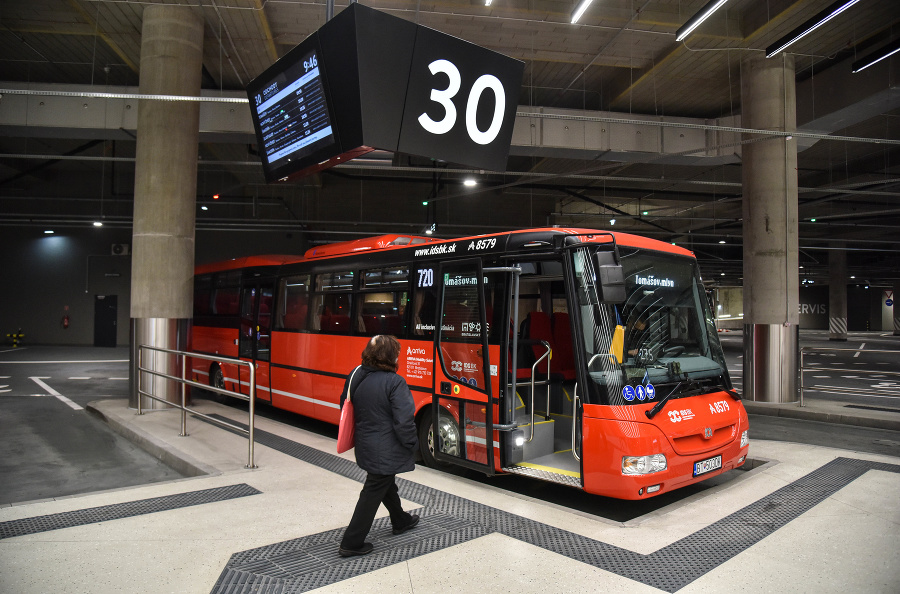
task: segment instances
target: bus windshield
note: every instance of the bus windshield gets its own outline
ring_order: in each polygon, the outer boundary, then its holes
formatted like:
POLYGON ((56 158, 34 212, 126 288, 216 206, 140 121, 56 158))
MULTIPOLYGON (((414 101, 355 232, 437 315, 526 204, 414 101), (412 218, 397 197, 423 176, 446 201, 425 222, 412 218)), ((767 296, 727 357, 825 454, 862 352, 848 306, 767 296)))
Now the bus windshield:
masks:
POLYGON ((593 249, 585 247, 576 250, 574 259, 582 326, 581 336, 587 355, 589 377, 588 402, 617 405, 640 404, 667 396, 676 397, 731 389, 731 384, 706 293, 702 284, 696 262, 688 257, 631 248, 620 248, 620 262, 623 267, 627 300, 617 304, 603 304, 595 281, 593 249))

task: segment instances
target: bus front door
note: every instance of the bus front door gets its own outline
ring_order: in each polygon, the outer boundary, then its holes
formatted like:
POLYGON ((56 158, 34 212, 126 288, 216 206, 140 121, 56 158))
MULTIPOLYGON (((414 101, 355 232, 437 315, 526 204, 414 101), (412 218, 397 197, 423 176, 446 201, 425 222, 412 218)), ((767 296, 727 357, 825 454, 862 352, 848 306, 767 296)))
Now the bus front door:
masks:
POLYGON ((491 395, 491 377, 497 375, 492 369, 488 352, 483 269, 479 258, 441 264, 437 280, 440 290, 435 332, 433 386, 433 430, 429 438, 435 441, 428 444, 436 460, 475 469, 492 475, 494 470, 494 405, 491 395))
MULTIPOLYGON (((245 284, 242 290, 239 347, 239 359, 255 364, 256 398, 271 402, 269 371, 274 284, 270 282, 260 282, 252 284, 245 284)), ((250 373, 247 367, 239 365, 240 383, 240 392, 246 395, 250 394, 250 373)))

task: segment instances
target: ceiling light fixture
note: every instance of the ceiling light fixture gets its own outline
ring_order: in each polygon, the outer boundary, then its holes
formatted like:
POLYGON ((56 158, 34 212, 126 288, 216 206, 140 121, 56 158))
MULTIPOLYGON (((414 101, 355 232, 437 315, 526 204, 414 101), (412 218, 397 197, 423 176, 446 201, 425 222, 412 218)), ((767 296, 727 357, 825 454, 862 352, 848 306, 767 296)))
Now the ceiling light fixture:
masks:
POLYGON ((711 0, 699 11, 695 14, 676 31, 676 42, 681 41, 693 32, 701 24, 719 8, 727 2, 727 0, 711 0))
POLYGON ((778 40, 778 41, 766 48, 766 58, 770 58, 783 50, 792 44, 840 14, 861 0, 839 0, 827 8, 816 15, 778 40))
POLYGON ((900 51, 900 37, 884 47, 861 59, 854 62, 851 67, 851 73, 857 73, 883 60, 900 51))
POLYGON ((485 0, 485 6, 487 7, 491 6, 492 0, 485 0))
POLYGON ((725 244, 726 242, 725 240, 721 240, 717 243, 721 244, 725 244))
POLYGON ((615 218, 611 218, 609 221, 610 226, 611 225, 615 225, 616 221, 616 219, 615 218))
POLYGON ((102 227, 103 225, 103 223, 99 221, 95 221, 94 223, 93 221, 93 226, 98 227, 102 227))
POLYGON ((473 186, 477 185, 477 181, 473 179, 470 178, 466 179, 463 182, 466 187, 473 187, 473 186))
POLYGON ((53 234, 56 233, 52 230, 46 230, 45 229, 44 234, 53 234))
POLYGON ((571 16, 571 23, 573 24, 577 23, 577 22, 586 10, 589 7, 593 0, 581 0, 581 1, 574 11, 571 16))

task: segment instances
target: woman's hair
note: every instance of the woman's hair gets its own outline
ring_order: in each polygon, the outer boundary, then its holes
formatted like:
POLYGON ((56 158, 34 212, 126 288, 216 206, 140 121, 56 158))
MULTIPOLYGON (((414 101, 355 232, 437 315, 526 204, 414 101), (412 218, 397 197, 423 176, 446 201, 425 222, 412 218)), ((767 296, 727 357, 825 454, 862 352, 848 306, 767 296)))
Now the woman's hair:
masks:
POLYGON ((400 351, 400 344, 398 340, 392 336, 384 335, 375 335, 367 344, 362 353, 362 364, 367 366, 385 371, 397 372, 398 367, 397 363, 400 351))

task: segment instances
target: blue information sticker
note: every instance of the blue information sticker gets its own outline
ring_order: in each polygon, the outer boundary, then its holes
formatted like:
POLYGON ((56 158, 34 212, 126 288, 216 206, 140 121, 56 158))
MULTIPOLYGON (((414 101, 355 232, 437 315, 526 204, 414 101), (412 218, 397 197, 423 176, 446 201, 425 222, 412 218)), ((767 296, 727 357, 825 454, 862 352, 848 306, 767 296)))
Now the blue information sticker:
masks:
POLYGON ((638 385, 635 389, 637 397, 640 401, 644 401, 646 397, 646 390, 644 386, 642 385, 638 385))
POLYGON ((648 384, 647 383, 646 388, 647 399, 650 400, 654 399, 656 394, 655 389, 655 388, 652 384, 648 384))
POLYGON ((623 396, 625 400, 630 402, 634 400, 636 395, 634 387, 630 386, 631 385, 626 385, 623 389, 623 396))

